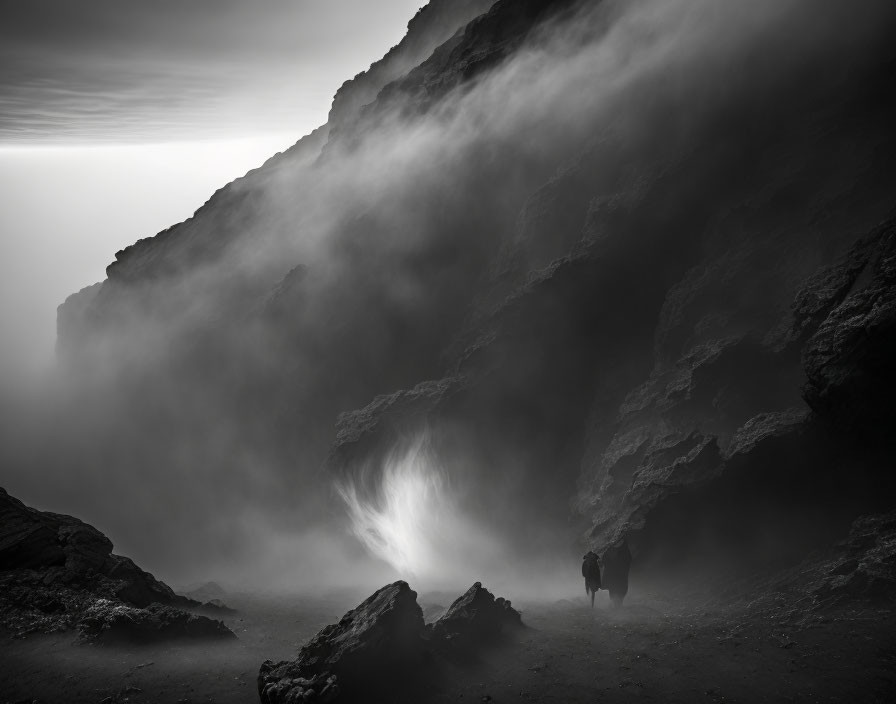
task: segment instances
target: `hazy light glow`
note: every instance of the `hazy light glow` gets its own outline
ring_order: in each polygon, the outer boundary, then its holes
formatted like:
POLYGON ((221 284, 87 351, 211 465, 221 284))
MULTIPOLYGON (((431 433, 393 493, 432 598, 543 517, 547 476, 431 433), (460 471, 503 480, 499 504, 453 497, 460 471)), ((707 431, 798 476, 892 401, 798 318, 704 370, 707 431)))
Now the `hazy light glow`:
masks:
POLYGON ((56 329, 56 308, 69 294, 105 278, 105 267, 113 260, 116 251, 187 218, 221 186, 260 164, 295 141, 294 134, 272 134, 254 138, 132 145, 25 146, 17 145, 0 146, 0 189, 4 193, 0 224, 0 392, 28 380, 52 363, 56 329))
POLYGON ((440 470, 425 448, 425 440, 421 437, 402 453, 390 455, 383 467, 377 494, 364 499, 354 483, 340 484, 338 489, 348 508, 354 533, 373 555, 392 565, 401 576, 412 577, 421 576, 432 573, 434 556, 438 554, 436 546, 444 530, 456 520, 455 509, 446 489, 446 482, 440 470))
POLYGON ((337 489, 348 510, 352 531, 373 556, 391 565, 400 577, 414 580, 415 584, 444 584, 445 579, 462 579, 468 574, 475 575, 479 566, 493 559, 496 545, 486 532, 465 514, 459 496, 432 450, 426 433, 421 433, 412 443, 395 448, 384 461, 372 491, 363 481, 348 480, 337 484, 337 489))
MULTIPOLYGON (((532 555, 525 561, 517 562, 497 534, 467 508, 465 499, 471 487, 464 487, 448 473, 433 447, 430 431, 424 431, 410 440, 399 443, 378 467, 369 465, 335 485, 346 507, 351 531, 372 557, 391 568, 381 579, 405 578, 417 590, 465 589, 478 580, 497 592, 524 595, 566 594, 568 565, 565 554, 532 555)), ((496 513, 507 509, 495 507, 496 513)))
POLYGON ((422 3, 415 0, 372 3, 361 0, 275 0, 262 6, 246 0, 160 0, 151 4, 134 0, 93 0, 87 4, 58 0, 32 0, 5 5, 0 40, 0 239, 0 394, 23 385, 53 362, 57 307, 71 293, 101 280, 116 251, 189 218, 216 190, 261 164, 325 122, 334 93, 343 82, 366 68, 403 37, 407 22, 422 3))

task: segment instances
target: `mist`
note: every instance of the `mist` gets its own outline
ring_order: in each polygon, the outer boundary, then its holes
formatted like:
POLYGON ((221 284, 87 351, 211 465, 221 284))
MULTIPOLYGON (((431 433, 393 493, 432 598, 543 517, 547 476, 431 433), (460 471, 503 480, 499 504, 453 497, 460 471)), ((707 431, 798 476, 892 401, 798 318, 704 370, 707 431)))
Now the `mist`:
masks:
MULTIPOLYGON (((42 507, 79 515, 112 537, 118 550, 161 576, 182 583, 211 577, 246 586, 299 590, 346 584, 374 586, 400 576, 426 589, 453 588, 486 577, 494 584, 563 595, 562 569, 580 558, 585 518, 572 510, 585 442, 582 436, 596 388, 612 396, 650 370, 642 359, 668 287, 702 237, 759 182, 776 180, 790 167, 776 147, 798 131, 796 118, 842 89, 884 45, 896 11, 885 1, 815 3, 804 0, 723 3, 707 0, 641 1, 568 4, 500 62, 455 85, 426 83, 426 70, 438 71, 439 54, 389 87, 319 145, 287 151, 221 191, 180 227, 118 253, 101 286, 68 301, 60 311, 59 361, 51 385, 27 404, 4 404, 4 486, 42 507), (581 271, 575 292, 545 293, 530 328, 512 312, 559 267, 579 267, 578 253, 595 251, 607 268, 581 271), (539 232, 539 193, 572 174, 573 189, 590 189, 564 222, 551 221, 539 232), (438 400, 383 429, 378 412, 402 389, 407 397, 438 400), (644 286, 628 290, 635 256, 646 249, 655 255, 644 286), (725 182, 718 177, 755 149, 769 159, 725 182), (609 359, 631 361, 608 380, 600 364, 609 359), (667 177, 682 167, 688 181, 667 177), (437 394, 420 382, 443 383, 437 394)), ((161 225, 147 217, 129 221, 147 234, 161 225)), ((857 158, 837 151, 829 167, 857 158)), ((818 191, 835 190, 819 172, 818 191)))
POLYGON ((161 145, 0 148, 0 186, 8 196, 0 218, 0 229, 7 234, 2 240, 2 293, 0 297, 0 327, 4 332, 1 378, 4 384, 18 387, 35 383, 55 361, 56 307, 71 293, 102 280, 110 253, 123 248, 148 232, 155 232, 190 216, 220 185, 221 177, 236 177, 290 143, 290 136, 272 135, 263 138, 161 145), (52 207, 46 207, 48 197, 52 199, 52 207))

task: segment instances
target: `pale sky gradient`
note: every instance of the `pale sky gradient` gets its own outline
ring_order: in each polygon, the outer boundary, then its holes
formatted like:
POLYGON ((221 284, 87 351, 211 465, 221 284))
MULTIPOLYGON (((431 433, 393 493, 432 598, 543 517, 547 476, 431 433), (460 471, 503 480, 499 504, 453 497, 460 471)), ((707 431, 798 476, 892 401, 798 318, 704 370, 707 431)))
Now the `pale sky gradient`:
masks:
POLYGON ((295 131, 302 135, 322 123, 336 88, 381 56, 404 35, 407 22, 426 0, 115 0, 0 0, 0 143, 79 143, 192 140, 198 137, 252 136, 261 131, 295 131))
POLYGON ((56 307, 69 294, 104 278, 104 271, 117 250, 189 217, 215 190, 284 149, 325 121, 335 89, 379 58, 404 35, 407 22, 427 0, 88 0, 0 0, 0 393, 41 374, 53 359, 56 307))

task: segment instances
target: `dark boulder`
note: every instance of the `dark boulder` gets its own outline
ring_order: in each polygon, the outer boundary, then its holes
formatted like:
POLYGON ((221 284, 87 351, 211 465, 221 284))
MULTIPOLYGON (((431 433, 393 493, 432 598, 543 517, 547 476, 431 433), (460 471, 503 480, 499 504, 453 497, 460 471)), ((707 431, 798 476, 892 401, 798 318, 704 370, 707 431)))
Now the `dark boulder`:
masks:
POLYGON ((105 573, 110 579, 120 581, 120 586, 116 591, 116 595, 119 599, 139 607, 143 607, 153 603, 160 603, 181 606, 189 606, 193 605, 191 600, 175 594, 169 586, 157 580, 149 573, 141 569, 129 558, 116 555, 110 555, 106 565, 105 573))
POLYGON ((74 572, 85 572, 89 569, 101 570, 112 550, 112 543, 102 533, 73 517, 39 511, 29 507, 0 488, 0 570, 23 568, 39 569, 62 565, 74 572))
POLYGON ((477 581, 469 590, 452 604, 442 617, 429 627, 432 641, 438 644, 467 645, 474 644, 496 638, 506 626, 518 626, 522 624, 520 613, 511 606, 511 602, 499 597, 498 599, 477 581))
POLYGON ((105 594, 108 590, 121 600, 139 607, 155 603, 189 606, 190 600, 177 596, 170 587, 159 581, 128 558, 112 554, 113 544, 106 536, 95 528, 71 516, 39 511, 23 504, 0 487, 0 571, 27 569, 42 571, 50 582, 80 583, 90 588, 102 580, 105 594))
POLYGON ((325 702, 338 691, 330 676, 335 676, 343 687, 345 682, 352 689, 381 678, 397 668, 404 668, 419 662, 422 652, 423 614, 416 600, 416 593, 402 580, 381 588, 357 607, 345 614, 339 622, 325 627, 301 649, 297 659, 276 664, 268 660, 262 665, 258 679, 258 688, 261 701, 267 704, 296 701, 310 689, 314 693, 306 697, 319 697, 325 702), (316 677, 317 686, 308 684, 316 677))
POLYGON ((340 697, 340 701, 365 701, 386 699, 400 688, 410 688, 424 680, 442 646, 462 644, 474 647, 496 636, 506 626, 521 624, 520 615, 505 599, 495 597, 478 582, 456 601, 435 624, 425 626, 422 611, 416 600, 416 593, 402 580, 380 589, 336 623, 325 627, 300 650, 296 660, 276 663, 269 660, 262 664, 257 681, 260 700, 264 704, 290 704, 301 701, 328 702, 340 697))
POLYGON ((259 697, 263 704, 292 704, 300 702, 317 702, 324 703, 334 701, 341 693, 336 676, 324 673, 304 677, 300 666, 295 662, 282 662, 276 665, 271 661, 265 661, 261 666, 258 678, 259 697))
POLYGON ((0 625, 20 638, 35 632, 58 632, 78 627, 82 641, 123 640, 145 642, 171 638, 236 637, 219 621, 186 612, 181 608, 195 608, 219 617, 233 612, 219 602, 204 604, 176 594, 170 587, 140 568, 129 558, 113 554, 113 543, 97 529, 71 516, 39 511, 24 504, 0 488, 0 625))
POLYGON ((339 622, 325 627, 300 651, 299 660, 306 671, 317 673, 329 671, 339 676, 348 673, 355 677, 379 673, 385 668, 405 663, 418 657, 420 652, 420 635, 424 626, 422 611, 416 601, 416 594, 405 581, 398 581, 380 589, 354 609, 345 614, 339 622))
POLYGON ((148 643, 176 639, 232 639, 236 637, 222 622, 159 604, 153 604, 145 608, 136 608, 111 600, 97 599, 85 612, 78 624, 79 640, 83 643, 111 643, 115 642, 148 643))

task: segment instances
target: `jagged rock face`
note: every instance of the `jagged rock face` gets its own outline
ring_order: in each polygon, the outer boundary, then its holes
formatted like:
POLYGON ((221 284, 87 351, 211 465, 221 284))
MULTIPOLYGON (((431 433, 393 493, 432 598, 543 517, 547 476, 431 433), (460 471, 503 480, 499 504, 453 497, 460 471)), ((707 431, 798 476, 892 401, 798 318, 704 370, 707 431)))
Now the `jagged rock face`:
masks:
MULTIPOLYGON (((828 172, 823 185, 812 175, 822 169, 808 151, 797 157, 792 145, 780 171, 747 171, 695 200, 690 190, 695 168, 730 173, 730 166, 696 152, 662 163, 669 145, 658 145, 653 165, 632 161, 631 173, 614 174, 616 191, 602 192, 598 165, 589 163, 587 153, 531 197, 516 236, 502 252, 497 278, 481 309, 451 375, 428 387, 461 389, 459 393, 439 397, 416 417, 437 426, 468 423, 485 437, 480 455, 491 456, 494 445, 524 446, 536 455, 527 478, 544 503, 553 486, 579 485, 576 507, 591 523, 586 539, 599 549, 641 528, 652 510, 672 496, 722 477, 730 467, 747 467, 760 456, 775 465, 782 460, 765 450, 789 436, 802 437, 810 414, 800 391, 807 374, 812 381, 816 343, 809 341, 805 365, 800 358, 802 347, 825 318, 809 320, 798 295, 818 267, 893 206, 891 196, 875 182, 875 170, 854 162, 828 172), (534 263, 548 266, 502 300, 510 281, 534 263), (563 232, 584 234, 585 242, 561 260, 563 232), (532 424, 515 429, 514 413, 529 402, 540 411, 519 413, 532 424), (529 442, 536 434, 552 438, 551 444, 529 442), (637 240, 641 249, 624 249, 624 239, 637 240), (495 399, 513 399, 512 407, 494 404, 495 399), (539 483, 535 475, 551 475, 552 483, 539 483), (654 221, 650 203, 663 204, 654 221), (559 331, 557 320, 569 322, 570 331, 559 331), (552 393, 564 400, 552 408, 552 393)), ((866 108, 869 92, 882 94, 892 63, 869 73, 870 84, 831 108, 775 123, 779 134, 761 136, 748 147, 763 151, 770 165, 783 145, 808 141, 795 135, 809 123, 829 136, 848 133, 846 114, 866 108)), ((355 446, 359 456, 368 456, 375 437, 401 435, 389 426, 406 427, 405 410, 417 407, 416 394, 398 407, 392 401, 371 419, 372 403, 364 412, 365 427, 386 426, 357 441, 358 417, 343 416, 333 465, 343 469, 355 446)), ((894 387, 881 361, 889 354, 883 326, 869 376, 886 395, 894 387)), ((887 319, 886 296, 872 285, 863 314, 887 319)), ((847 310, 830 321, 832 330, 843 332, 847 310)), ((844 264, 853 279, 865 264, 844 264)), ((863 373, 845 361, 844 377, 863 373)), ((893 105, 885 97, 878 106, 888 115, 893 105)), ((564 507, 559 496, 555 516, 559 524, 564 507)), ((854 316, 855 329, 861 329, 864 315, 854 316)), ((877 136, 861 149, 876 150, 877 136)), ((894 146, 883 137, 888 160, 894 146)), ((808 403, 818 408, 810 386, 808 403)), ((892 162, 880 172, 892 175, 892 162)))
POLYGON ((262 666, 257 680, 261 702, 272 704, 292 701, 309 690, 326 702, 333 693, 347 686, 352 693, 374 680, 388 677, 397 670, 416 666, 422 655, 423 614, 416 600, 416 594, 403 580, 381 588, 356 608, 350 611, 337 623, 325 627, 308 643, 302 647, 296 660, 276 664, 267 660, 262 666), (318 679, 323 687, 314 687, 318 679))
POLYGON ((461 647, 472 653, 494 639, 505 626, 521 625, 520 614, 503 598, 496 598, 478 582, 456 600, 434 625, 424 626, 423 613, 416 600, 416 594, 405 581, 399 581, 381 588, 336 623, 326 627, 300 649, 297 660, 275 663, 269 660, 262 663, 258 677, 258 693, 263 704, 287 704, 304 700, 327 702, 338 698, 342 701, 363 701, 386 699, 405 688, 408 681, 425 672, 435 652, 461 647))
POLYGON ((261 668, 258 680, 260 701, 264 704, 297 704, 304 701, 325 703, 333 701, 339 698, 341 691, 334 675, 322 674, 304 677, 286 667, 277 666, 272 669, 273 663, 266 661, 261 668))
MULTIPOLYGON (((488 3, 433 4, 413 22, 407 42, 337 95, 329 129, 217 195, 189 221, 121 253, 102 286, 64 305, 59 328, 71 339, 121 343, 126 380, 147 400, 131 425, 157 428, 164 437, 226 436, 209 465, 236 472, 231 457, 261 457, 293 491, 271 491, 270 504, 297 495, 320 497, 295 467, 317 467, 329 450, 331 472, 350 479, 388 453, 399 438, 436 427, 435 448, 460 485, 475 486, 471 508, 520 551, 549 534, 578 533, 598 551, 628 535, 634 550, 663 534, 664 507, 722 481, 739 487, 761 462, 763 482, 809 482, 808 458, 822 462, 817 474, 829 477, 849 438, 818 442, 820 418, 850 415, 871 389, 886 399, 893 381, 886 363, 891 345, 889 234, 859 247, 845 263, 827 269, 891 212, 896 181, 896 108, 891 91, 896 55, 885 31, 864 26, 863 42, 841 43, 836 18, 802 4, 819 36, 772 23, 750 43, 735 32, 694 36, 693 60, 662 52, 663 23, 625 34, 630 18, 619 7, 559 0, 501 0, 457 30, 488 3), (590 68, 563 93, 537 71, 540 61, 558 61, 557 83, 580 63, 590 68), (318 260, 269 243, 317 237, 326 243, 318 260), (174 385, 206 412, 183 416, 182 405, 154 391, 174 385), (513 103, 529 81, 541 78, 539 101, 513 103), (157 333, 166 341, 158 360, 137 343, 157 333), (326 199, 334 183, 345 187, 338 200, 326 199), (334 202, 332 221, 314 208, 334 202), (410 58, 423 63, 400 76, 410 58)), ((178 460, 138 436, 121 441, 131 463, 174 468, 178 460)), ((869 462, 869 493, 890 490, 869 462)), ((893 11, 881 12, 881 29, 894 23, 893 11)))
POLYGON ((400 44, 390 50, 383 58, 376 62, 366 71, 345 82, 335 95, 327 124, 334 132, 349 128, 363 107, 373 102, 382 88, 405 75, 409 71, 428 58, 434 49, 442 45, 471 20, 489 9, 495 0, 437 0, 422 7, 408 24, 408 32, 400 44))
POLYGON ((235 639, 235 635, 222 622, 159 604, 152 604, 145 608, 134 608, 114 601, 99 599, 90 605, 78 622, 79 641, 83 643, 108 644, 125 642, 142 644, 173 640, 235 639))
POLYGON ((476 582, 466 593, 457 599, 439 619, 432 624, 430 632, 433 640, 455 646, 462 645, 467 646, 493 638, 500 634, 505 626, 511 627, 521 625, 521 617, 519 612, 512 608, 511 602, 503 598, 495 598, 493 594, 483 587, 480 582, 476 582))
POLYGON ((419 654, 419 636, 423 626, 422 612, 416 601, 416 594, 403 580, 380 589, 356 608, 345 615, 339 622, 324 629, 300 650, 298 661, 302 668, 314 672, 330 671, 338 675, 347 672, 362 676, 371 674, 398 662, 403 662, 419 654))
POLYGON ((820 309, 828 313, 807 343, 803 355, 803 362, 808 380, 805 391, 806 400, 813 409, 841 425, 845 423, 866 433, 888 433, 894 419, 890 393, 895 381, 892 359, 896 348, 896 222, 890 220, 857 245, 842 264, 827 272, 803 294, 803 298, 812 297, 818 306, 809 315, 820 309))
POLYGON ((482 13, 449 41, 442 44, 424 61, 407 74, 387 84, 377 102, 370 105, 363 116, 370 119, 390 110, 397 103, 408 104, 408 97, 412 97, 411 106, 423 111, 452 89, 475 78, 510 57, 543 22, 576 4, 576 0, 501 0, 481 5, 482 13))
MULTIPOLYGON (((834 504, 854 510, 853 497, 863 494, 869 506, 882 505, 892 493, 889 478, 875 471, 839 490, 826 482, 851 455, 876 454, 887 403, 882 397, 893 387, 888 366, 881 361, 894 347, 889 335, 892 283, 887 276, 886 253, 891 246, 892 222, 887 222, 862 239, 839 263, 808 278, 797 292, 789 312, 757 341, 739 337, 714 342, 692 351, 672 369, 655 372, 651 380, 631 393, 619 409, 619 429, 600 458, 601 485, 588 487, 583 494, 595 520, 591 538, 610 542, 645 527, 654 508, 676 493, 738 471, 755 471, 757 465, 791 466, 788 483, 806 482, 801 490, 823 504, 826 490, 834 504), (798 394, 805 379, 804 397, 809 407, 799 405, 798 394), (855 333, 867 323, 867 332, 855 333), (726 370, 725 356, 733 360, 726 370)), ((776 481, 764 470, 752 478, 759 487, 776 481)), ((833 524, 843 525, 846 515, 834 508, 826 518, 833 524)), ((704 497, 705 504, 718 503, 718 497, 704 497)))
POLYGON ((138 567, 128 558, 112 554, 113 543, 95 528, 71 516, 38 511, 25 505, 0 487, 0 572, 25 569, 45 572, 50 580, 62 579, 66 581, 105 578, 115 584, 115 595, 127 602, 143 608, 153 602, 174 603, 187 601, 175 594, 169 587, 138 567))
MULTIPOLYGON (((95 528, 71 516, 39 511, 25 505, 0 488, 0 624, 18 637, 33 632, 52 632, 78 628, 84 642, 115 640, 142 642, 172 638, 236 637, 221 621, 185 612, 182 608, 204 608, 199 602, 175 594, 171 588, 137 566, 128 558, 112 554, 113 543, 95 528)), ((217 615, 230 610, 210 605, 217 615)))

